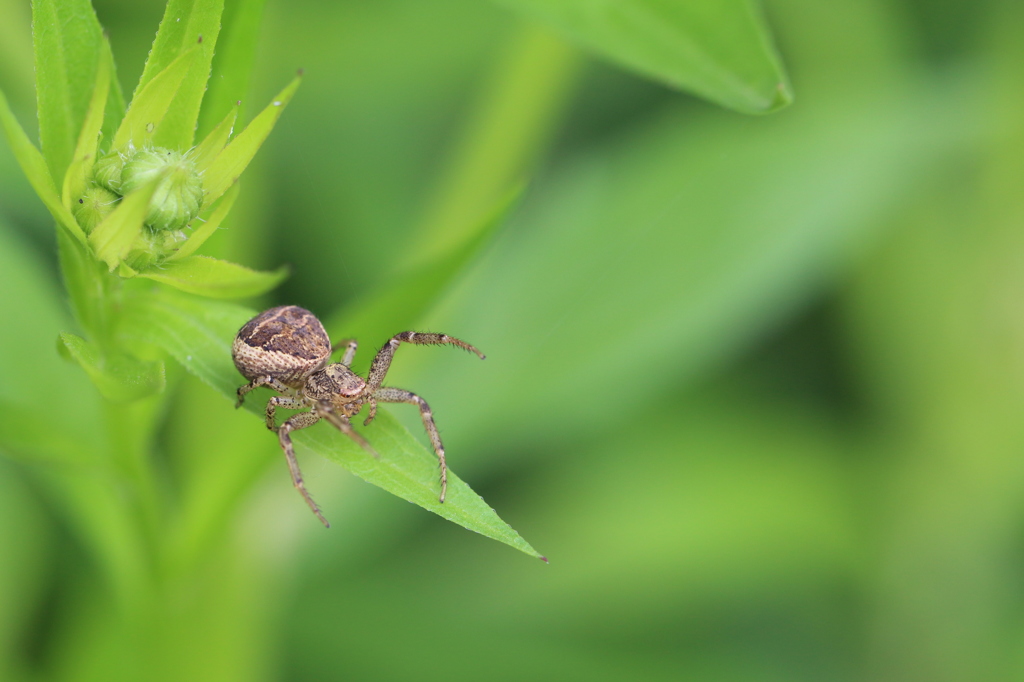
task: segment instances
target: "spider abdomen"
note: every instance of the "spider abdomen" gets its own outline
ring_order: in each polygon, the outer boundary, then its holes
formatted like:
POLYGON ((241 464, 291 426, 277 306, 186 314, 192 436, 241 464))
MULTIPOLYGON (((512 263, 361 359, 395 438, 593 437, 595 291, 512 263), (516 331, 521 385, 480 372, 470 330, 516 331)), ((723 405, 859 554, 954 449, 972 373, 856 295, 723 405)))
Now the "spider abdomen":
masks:
POLYGON ((233 361, 239 372, 247 379, 252 380, 258 377, 270 376, 293 388, 301 388, 310 374, 324 367, 330 357, 331 349, 329 338, 322 324, 311 312, 297 306, 281 306, 265 311, 245 324, 235 337, 232 348, 233 361))

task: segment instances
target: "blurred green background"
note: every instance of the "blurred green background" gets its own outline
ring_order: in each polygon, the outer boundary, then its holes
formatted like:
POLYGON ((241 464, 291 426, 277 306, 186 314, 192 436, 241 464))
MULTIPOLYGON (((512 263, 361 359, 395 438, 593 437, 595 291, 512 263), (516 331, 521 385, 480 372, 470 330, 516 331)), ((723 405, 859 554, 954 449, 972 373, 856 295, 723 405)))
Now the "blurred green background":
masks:
MULTIPOLYGON (((182 491, 179 516, 215 516, 223 500, 204 488, 232 488, 239 507, 222 542, 180 537, 207 555, 187 576, 171 575, 145 623, 122 618, 103 584, 103 570, 66 516, 42 464, 0 457, 0 679, 306 680, 918 680, 931 682, 1024 679, 1024 7, 1017 0, 767 0, 764 8, 797 96, 793 106, 759 118, 730 112, 599 61, 508 10, 479 0, 267 1, 237 0, 227 9, 262 22, 252 89, 242 117, 252 116, 301 66, 305 82, 246 176, 235 213, 207 250, 258 268, 292 264, 294 275, 263 304, 297 303, 341 324, 347 308, 392 282, 434 224, 463 224, 528 177, 528 188, 496 238, 424 317, 400 322, 469 339, 488 354, 486 364, 434 349, 403 350, 388 379, 430 399, 454 469, 551 562, 548 566, 468 532, 312 458, 303 459, 306 480, 335 526, 324 533, 289 486, 274 438, 198 381, 178 372, 152 448, 171 489, 182 491)), ((7 150, 0 145, 0 243, 5 401, 30 381, 47 386, 54 401, 37 407, 47 420, 87 420, 72 397, 92 390, 78 368, 57 359, 53 340, 63 325, 52 223, 7 150)), ((158 1, 96 0, 127 93, 137 79, 164 8, 158 1)), ((0 2, 0 81, 23 123, 35 125, 28 3, 0 2)), ((389 333, 369 325, 331 332, 361 338, 362 368, 389 333)), ((415 414, 394 410, 419 434, 415 414)))

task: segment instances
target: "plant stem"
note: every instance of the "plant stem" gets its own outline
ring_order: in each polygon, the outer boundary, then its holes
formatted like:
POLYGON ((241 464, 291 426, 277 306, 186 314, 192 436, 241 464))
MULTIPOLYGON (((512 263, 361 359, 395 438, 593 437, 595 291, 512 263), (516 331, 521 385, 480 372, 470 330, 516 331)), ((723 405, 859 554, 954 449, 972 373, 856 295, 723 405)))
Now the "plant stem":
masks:
POLYGON ((407 260, 413 263, 427 262, 457 247, 473 236, 475 227, 505 194, 529 172, 561 116, 582 62, 578 52, 537 24, 524 24, 516 32, 488 75, 463 134, 429 205, 407 260))

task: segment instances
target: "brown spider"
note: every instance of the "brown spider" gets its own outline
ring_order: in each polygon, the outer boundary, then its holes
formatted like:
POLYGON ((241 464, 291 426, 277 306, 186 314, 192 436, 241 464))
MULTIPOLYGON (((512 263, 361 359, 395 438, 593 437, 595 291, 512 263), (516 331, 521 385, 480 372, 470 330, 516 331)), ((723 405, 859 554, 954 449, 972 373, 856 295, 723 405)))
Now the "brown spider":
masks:
POLYGON ((332 347, 323 325, 311 312, 296 306, 281 306, 265 311, 244 325, 233 340, 232 355, 236 368, 250 382, 238 388, 236 408, 242 406, 246 393, 264 385, 284 395, 270 397, 266 409, 266 426, 277 433, 286 457, 294 484, 316 516, 329 528, 328 523, 305 488, 289 433, 325 419, 376 457, 376 453, 366 440, 352 428, 349 418, 359 413, 364 405, 369 405, 369 414, 363 425, 368 425, 375 417, 378 402, 409 403, 417 405, 433 448, 439 460, 441 485, 440 502, 445 500, 447 477, 444 449, 428 404, 416 394, 400 389, 381 386, 396 350, 401 342, 425 345, 453 345, 485 357, 479 350, 460 340, 444 334, 405 331, 393 336, 376 355, 365 380, 349 369, 358 345, 355 340, 346 340, 332 347), (276 407, 309 410, 292 416, 278 428, 275 419, 276 407), (341 363, 329 363, 332 353, 343 346, 345 350, 341 363))

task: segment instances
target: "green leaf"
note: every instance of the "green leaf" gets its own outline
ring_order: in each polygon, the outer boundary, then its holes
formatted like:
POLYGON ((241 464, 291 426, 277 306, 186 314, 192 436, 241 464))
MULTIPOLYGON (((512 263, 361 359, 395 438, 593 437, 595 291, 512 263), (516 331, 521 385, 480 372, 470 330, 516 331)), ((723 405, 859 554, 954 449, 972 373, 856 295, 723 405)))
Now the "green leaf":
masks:
POLYGON ((209 89, 203 101, 198 130, 204 132, 233 109, 237 110, 247 101, 255 57, 266 0, 229 0, 224 7, 223 32, 213 64, 213 71, 217 75, 210 83, 209 89))
POLYGON ((238 178, 252 159, 273 128, 281 113, 290 101, 301 81, 301 74, 281 91, 267 107, 250 122, 248 126, 223 149, 210 166, 203 178, 206 194, 205 201, 212 202, 221 196, 238 178))
POLYGON ((2 91, 0 91, 0 122, 3 126, 7 140, 14 155, 33 188, 53 217, 79 241, 85 244, 86 236, 74 217, 61 201, 44 158, 37 148, 33 145, 15 118, 2 91))
POLYGON ((95 161, 106 107, 109 97, 112 64, 109 60, 109 45, 101 54, 93 93, 72 159, 64 178, 62 197, 64 206, 70 209, 71 203, 85 192, 87 178, 95 161))
POLYGON ((187 149, 191 147, 202 100, 210 73, 210 69, 220 28, 223 0, 169 0, 151 51, 133 98, 133 107, 148 86, 179 58, 194 48, 199 52, 190 62, 174 98, 174 106, 167 112, 154 136, 154 144, 175 149, 187 149))
MULTIPOLYGON (((377 460, 325 423, 293 434, 299 449, 308 449, 347 468, 361 478, 472 530, 514 547, 536 557, 541 556, 513 530, 460 479, 449 470, 448 496, 444 504, 438 503, 439 485, 436 458, 382 408, 374 424, 363 432, 382 458, 377 460)), ((237 330, 255 315, 255 311, 228 303, 205 300, 165 291, 134 297, 125 302, 120 333, 126 337, 147 341, 163 348, 191 372, 220 392, 226 399, 225 410, 235 401, 237 389, 244 381, 232 364, 231 345, 237 330)), ((264 408, 254 394, 246 404, 248 410, 262 419, 264 408)), ((253 428, 264 428, 254 420, 253 428)))
POLYGON ((151 199, 160 183, 165 178, 165 173, 160 173, 146 184, 123 198, 118 205, 89 235, 89 241, 97 258, 105 262, 111 272, 129 252, 141 232, 151 199))
POLYGON ((76 241, 65 231, 57 232, 59 261, 65 288, 71 301, 71 307, 81 328, 93 334, 99 333, 102 326, 107 293, 104 289, 107 280, 103 264, 95 260, 86 244, 76 241))
POLYGON ((438 502, 439 487, 437 459, 386 410, 379 410, 374 423, 361 431, 382 456, 378 461, 350 439, 332 428, 314 428, 293 434, 293 438, 300 450, 308 449, 342 466, 360 478, 464 527, 511 546, 535 557, 542 558, 520 535, 499 518, 492 508, 464 482, 449 469, 446 502, 438 502))
POLYGON ((137 400, 163 391, 165 387, 165 375, 163 361, 142 361, 122 353, 115 354, 104 352, 95 345, 71 333, 61 332, 59 339, 69 358, 73 360, 82 367, 104 397, 114 402, 127 402, 137 400))
POLYGON ((745 113, 767 113, 787 105, 792 99, 790 88, 759 8, 750 0, 624 0, 597 2, 590 0, 497 0, 502 4, 550 25, 576 43, 639 73, 672 86, 693 92, 710 100, 745 113))
POLYGON ((415 327, 423 316, 491 240, 495 232, 504 222, 522 195, 523 185, 513 190, 475 227, 462 244, 434 257, 403 275, 386 279, 381 285, 330 317, 325 325, 330 334, 339 338, 354 334, 367 339, 384 339, 402 329, 415 327))
POLYGON ((109 40, 103 40, 103 46, 104 54, 110 66, 111 76, 111 83, 102 130, 102 139, 112 140, 126 112, 125 100, 117 74, 116 63, 114 59, 109 40))
POLYGON ((179 90, 194 64, 200 60, 202 53, 197 46, 182 54, 136 92, 129 109, 115 135, 111 149, 121 151, 130 145, 139 148, 153 142, 168 113, 176 103, 179 90))
POLYGON ((102 30, 89 0, 33 0, 33 30, 40 142, 53 178, 62 179, 72 157, 92 96, 103 49, 102 30))
POLYGON ((168 258, 166 262, 171 262, 185 258, 192 255, 218 228, 231 209, 239 193, 239 186, 236 184, 223 196, 213 211, 178 250, 168 258))
POLYGON ((204 174, 217 156, 225 147, 232 132, 239 108, 235 107, 224 118, 202 141, 191 155, 195 162, 197 171, 204 174))
POLYGON ((150 279, 189 293, 216 298, 239 298, 257 296, 272 290, 288 276, 288 267, 283 267, 271 272, 256 271, 234 263, 200 255, 191 255, 178 260, 169 261, 138 273, 139 277, 150 279))

